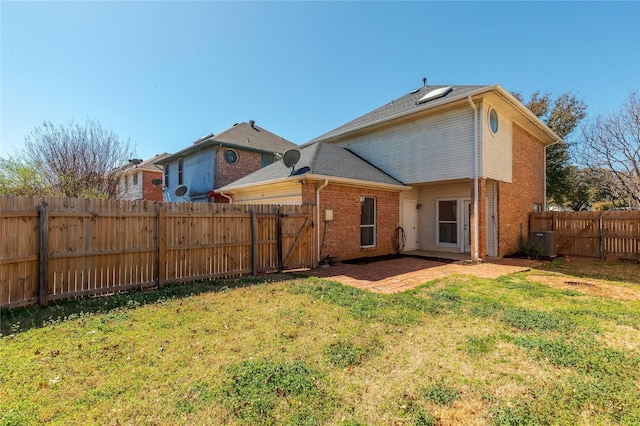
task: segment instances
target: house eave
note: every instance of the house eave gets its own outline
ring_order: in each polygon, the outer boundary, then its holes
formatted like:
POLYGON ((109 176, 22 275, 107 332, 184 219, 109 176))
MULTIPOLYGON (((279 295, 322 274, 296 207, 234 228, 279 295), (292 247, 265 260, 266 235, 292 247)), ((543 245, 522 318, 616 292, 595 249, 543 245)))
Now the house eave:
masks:
POLYGON ((184 149, 161 160, 153 164, 164 165, 191 154, 192 153, 218 146, 223 147, 265 154, 281 154, 281 153, 247 146, 230 143, 213 139, 208 139, 197 144, 184 149))
POLYGON ((405 191, 413 189, 410 186, 369 181, 316 174, 306 174, 304 175, 289 176, 256 183, 250 183, 239 185, 230 185, 214 190, 217 193, 223 192, 229 194, 249 188, 254 188, 258 186, 270 185, 289 182, 293 183, 303 181, 319 181, 324 182, 326 179, 330 183, 362 187, 373 188, 392 191, 405 191))
POLYGON ((315 139, 303 145, 303 147, 312 143, 321 142, 327 142, 329 143, 341 140, 348 136, 379 125, 432 110, 454 105, 457 103, 466 103, 469 96, 474 100, 490 92, 494 92, 516 109, 524 115, 536 126, 549 137, 550 141, 544 143, 545 146, 562 142, 560 138, 534 114, 512 95, 499 85, 495 84, 490 86, 485 86, 475 90, 439 100, 434 102, 430 102, 420 107, 373 121, 344 131, 328 137, 315 139))

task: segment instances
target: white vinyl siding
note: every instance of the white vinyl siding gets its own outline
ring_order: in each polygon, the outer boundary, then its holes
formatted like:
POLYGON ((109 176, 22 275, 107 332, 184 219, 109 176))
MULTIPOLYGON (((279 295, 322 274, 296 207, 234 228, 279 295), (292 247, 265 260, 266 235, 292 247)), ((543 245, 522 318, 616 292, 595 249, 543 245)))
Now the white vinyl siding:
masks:
POLYGON ((234 192, 233 197, 233 203, 239 203, 264 204, 302 204, 302 200, 301 185, 297 183, 283 183, 285 184, 263 185, 256 188, 249 188, 234 192))
POLYGON ((142 189, 141 185, 135 183, 134 177, 138 175, 138 171, 123 174, 118 181, 116 198, 123 200, 135 200, 143 198, 142 189))
MULTIPOLYGON (((472 202, 471 195, 472 186, 470 181, 463 183, 428 185, 418 187, 418 203, 422 204, 418 212, 418 239, 419 243, 417 248, 425 250, 436 250, 454 252, 460 252, 460 248, 463 242, 463 201, 468 200, 472 202), (437 200, 458 200, 459 217, 458 221, 460 230, 458 237, 458 244, 451 246, 437 243, 437 200)), ((497 256, 497 223, 499 219, 496 212, 496 199, 494 195, 495 182, 489 180, 486 185, 486 196, 484 201, 486 208, 486 247, 488 256, 497 256)))
MULTIPOLYGON (((418 210, 418 234, 419 248, 425 250, 436 250, 454 252, 460 252, 460 245, 463 241, 463 234, 458 235, 458 244, 447 247, 437 243, 437 234, 436 230, 437 222, 437 200, 452 199, 459 200, 458 211, 463 211, 462 199, 470 199, 471 189, 471 180, 461 183, 427 185, 419 187, 419 196, 418 201, 421 205, 421 209, 418 210)), ((458 223, 462 223, 462 216, 461 214, 458 223)))
POLYGON ((484 103, 481 105, 482 111, 482 131, 481 133, 483 138, 482 149, 483 156, 482 161, 483 171, 480 175, 489 179, 493 179, 510 183, 512 182, 512 139, 511 135, 512 123, 503 112, 491 105, 484 103), (489 111, 493 108, 498 113, 499 127, 497 133, 492 133, 489 126, 489 111))
POLYGON ((406 184, 467 178, 473 176, 473 110, 469 106, 419 119, 340 143, 340 146, 346 147, 373 164, 406 184))

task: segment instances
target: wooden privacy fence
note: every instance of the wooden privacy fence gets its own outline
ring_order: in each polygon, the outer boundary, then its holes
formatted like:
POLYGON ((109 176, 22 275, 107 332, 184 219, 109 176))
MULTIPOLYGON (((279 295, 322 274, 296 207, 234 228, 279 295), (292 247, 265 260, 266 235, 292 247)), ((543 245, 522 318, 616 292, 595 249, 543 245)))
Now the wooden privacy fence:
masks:
POLYGON ((213 278, 237 276, 280 270, 315 266, 312 206, 196 203, 160 203, 141 201, 60 199, 37 199, 21 197, 0 197, 0 306, 18 307, 81 296, 122 291, 132 288, 213 278))
POLYGON ((557 253, 564 255, 574 255, 607 258, 611 259, 624 258, 640 259, 640 211, 603 211, 559 212, 546 211, 544 212, 531 212, 530 217, 530 231, 555 231, 557 253))

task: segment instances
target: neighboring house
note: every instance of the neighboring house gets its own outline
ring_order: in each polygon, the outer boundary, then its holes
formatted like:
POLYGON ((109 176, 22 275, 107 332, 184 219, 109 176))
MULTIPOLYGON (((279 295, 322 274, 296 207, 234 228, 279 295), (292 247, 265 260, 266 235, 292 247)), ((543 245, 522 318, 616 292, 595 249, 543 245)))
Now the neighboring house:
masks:
POLYGON ((202 202, 217 201, 224 202, 229 201, 223 197, 215 197, 213 190, 230 183, 259 169, 271 164, 287 150, 298 146, 293 143, 258 126, 252 121, 237 123, 232 127, 216 135, 212 134, 199 139, 190 146, 155 163, 164 167, 164 199, 173 202, 189 201, 202 202))
MULTIPOLYGON (((222 192, 232 197, 235 202, 258 202, 284 201, 314 204, 318 198, 320 211, 332 210, 334 221, 328 225, 325 245, 333 248, 329 254, 346 258, 391 253, 397 227, 401 227, 405 252, 418 249, 436 252, 468 253, 471 259, 485 259, 487 255, 500 257, 514 253, 528 236, 528 215, 530 211, 542 209, 545 204, 545 147, 562 140, 511 94, 498 85, 486 86, 424 86, 303 145, 302 156, 315 146, 331 146, 344 149, 344 156, 354 155, 398 181, 395 186, 381 185, 364 173, 365 166, 351 170, 354 176, 346 180, 339 170, 326 169, 322 174, 315 172, 302 179, 300 175, 287 177, 283 165, 275 164, 260 173, 274 172, 267 176, 256 174, 221 188, 222 192), (286 183, 299 182, 301 198, 285 192, 286 183), (341 229, 333 238, 329 236, 330 227, 341 229), (337 192, 345 196, 337 200, 332 194, 337 192), (355 240, 359 251, 352 249, 355 240)), ((319 234, 324 233, 324 221, 320 220, 319 234)))
POLYGON ((162 186, 163 171, 162 167, 156 166, 155 163, 167 157, 169 153, 163 153, 146 160, 130 160, 130 164, 122 168, 122 173, 118 182, 116 198, 122 200, 140 200, 163 201, 162 186))

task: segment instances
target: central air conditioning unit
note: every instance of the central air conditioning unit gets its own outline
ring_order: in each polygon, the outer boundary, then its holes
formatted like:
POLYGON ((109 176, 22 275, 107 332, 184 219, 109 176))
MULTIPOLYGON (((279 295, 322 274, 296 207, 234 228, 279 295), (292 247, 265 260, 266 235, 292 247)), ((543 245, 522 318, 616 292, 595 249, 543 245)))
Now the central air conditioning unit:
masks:
POLYGON ((537 244, 540 248, 544 256, 554 257, 557 256, 556 237, 554 231, 539 231, 533 230, 529 232, 529 241, 534 244, 537 244))

